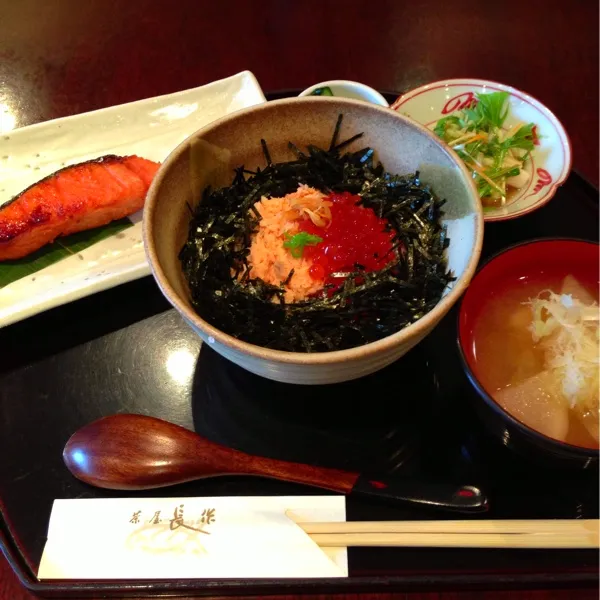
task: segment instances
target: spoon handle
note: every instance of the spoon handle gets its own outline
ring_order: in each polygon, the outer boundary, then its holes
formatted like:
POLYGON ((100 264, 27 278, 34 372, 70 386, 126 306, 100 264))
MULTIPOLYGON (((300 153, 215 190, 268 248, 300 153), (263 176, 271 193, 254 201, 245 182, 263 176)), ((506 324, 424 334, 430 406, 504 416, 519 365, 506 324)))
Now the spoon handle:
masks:
POLYGON ((487 499, 480 489, 467 485, 460 486, 449 484, 441 484, 419 480, 404 479, 376 480, 360 476, 352 490, 353 495, 371 496, 387 502, 406 502, 436 509, 464 513, 479 513, 487 511, 489 507, 487 499))

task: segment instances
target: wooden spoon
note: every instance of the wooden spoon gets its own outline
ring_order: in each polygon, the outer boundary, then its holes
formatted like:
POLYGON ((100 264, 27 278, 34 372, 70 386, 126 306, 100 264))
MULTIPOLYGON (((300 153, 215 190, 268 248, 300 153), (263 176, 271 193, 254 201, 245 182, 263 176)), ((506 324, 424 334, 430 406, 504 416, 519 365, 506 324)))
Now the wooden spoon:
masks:
POLYGON ((393 501, 403 501, 461 512, 479 512, 487 510, 487 501, 479 489, 471 486, 455 486, 397 479, 389 481, 372 480, 355 473, 253 456, 211 442, 189 430, 157 418, 133 414, 119 414, 97 420, 78 430, 68 441, 63 452, 64 462, 72 474, 83 482, 99 487, 116 490, 141 490, 163 487, 203 478, 230 475, 257 476, 304 484, 343 494, 363 494, 393 501))

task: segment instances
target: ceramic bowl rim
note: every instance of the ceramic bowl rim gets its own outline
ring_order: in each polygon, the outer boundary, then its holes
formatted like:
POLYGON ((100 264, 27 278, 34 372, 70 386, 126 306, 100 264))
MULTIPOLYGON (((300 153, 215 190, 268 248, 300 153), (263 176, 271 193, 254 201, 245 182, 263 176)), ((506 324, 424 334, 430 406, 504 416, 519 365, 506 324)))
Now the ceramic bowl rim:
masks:
POLYGON ((545 104, 532 95, 513 86, 497 81, 468 77, 463 78, 457 77, 430 82, 407 91, 399 96, 389 107, 396 111, 404 102, 437 86, 450 84, 454 85, 458 84, 480 86, 492 85, 503 89, 525 100, 555 123, 559 136, 565 137, 563 146, 565 155, 563 169, 559 178, 551 184, 547 192, 536 202, 530 206, 515 212, 504 215, 484 215, 484 221, 489 222, 496 222, 509 220, 526 215, 544 206, 554 197, 558 190, 565 182, 572 171, 573 165, 573 155, 571 139, 563 124, 553 111, 548 108, 545 104))
POLYGON ((165 297, 190 324, 229 349, 246 354, 251 357, 278 363, 302 365, 323 365, 349 361, 383 353, 414 339, 420 334, 435 326, 459 299, 476 271, 482 248, 484 228, 483 212, 475 186, 466 168, 456 153, 441 144, 437 138, 421 124, 391 111, 387 108, 357 100, 337 97, 296 97, 276 100, 242 109, 218 119, 192 133, 169 153, 157 172, 148 191, 143 216, 143 242, 152 275, 165 297), (191 140, 199 138, 226 122, 234 121, 252 112, 261 112, 277 105, 292 105, 302 103, 325 103, 335 103, 342 106, 356 107, 364 111, 381 113, 403 121, 407 126, 424 134, 440 148, 462 173, 470 191, 474 206, 472 214, 475 219, 473 248, 462 276, 454 282, 452 289, 423 317, 400 330, 379 340, 348 349, 310 353, 284 351, 266 348, 235 338, 212 325, 187 306, 171 285, 160 264, 155 246, 153 216, 158 199, 158 190, 172 166, 188 148, 191 140))
MULTIPOLYGON (((459 304, 456 319, 457 336, 456 341, 462 366, 469 381, 481 399, 498 415, 504 420, 509 422, 518 429, 525 432, 536 440, 555 448, 586 458, 596 459, 600 458, 600 449, 586 448, 582 446, 578 446, 552 438, 530 427, 506 411, 485 388, 469 365, 464 348, 466 341, 462 339, 460 323, 464 310, 465 302, 470 289, 467 289, 459 304)), ((526 246, 546 243, 567 242, 583 243, 599 247, 600 243, 586 239, 566 236, 554 236, 550 237, 540 237, 518 242, 498 251, 481 262, 471 281, 474 282, 477 276, 486 268, 497 259, 510 252, 517 252, 526 246)))

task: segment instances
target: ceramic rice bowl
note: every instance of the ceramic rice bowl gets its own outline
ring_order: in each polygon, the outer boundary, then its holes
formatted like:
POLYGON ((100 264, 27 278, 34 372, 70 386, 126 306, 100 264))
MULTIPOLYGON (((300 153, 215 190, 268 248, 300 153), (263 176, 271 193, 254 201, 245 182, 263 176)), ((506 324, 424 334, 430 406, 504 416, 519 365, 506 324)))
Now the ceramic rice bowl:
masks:
POLYGON ((163 294, 205 343, 227 359, 253 373, 277 381, 298 384, 329 384, 355 379, 376 372, 401 357, 430 333, 461 295, 473 275, 480 256, 483 234, 483 214, 476 190, 467 170, 455 154, 436 139, 426 128, 387 108, 355 100, 331 97, 312 97, 278 100, 239 111, 214 122, 196 132, 174 149, 161 166, 148 193, 143 219, 145 249, 152 273, 163 294), (231 184, 234 168, 243 164, 248 170, 266 166, 260 140, 266 139, 273 162, 291 160, 296 157, 288 147, 289 140, 302 150, 310 143, 327 149, 339 113, 344 115, 339 140, 346 139, 358 132, 364 132, 363 137, 348 147, 350 151, 369 146, 374 148, 376 157, 390 173, 407 174, 419 169, 422 182, 430 185, 437 195, 446 199, 444 219, 450 239, 448 254, 449 267, 457 278, 446 289, 442 298, 432 310, 416 322, 385 338, 359 347, 337 351, 308 353, 279 351, 244 342, 217 329, 195 312, 178 255, 187 237, 190 214, 188 204, 195 207, 205 186, 221 187, 231 184))

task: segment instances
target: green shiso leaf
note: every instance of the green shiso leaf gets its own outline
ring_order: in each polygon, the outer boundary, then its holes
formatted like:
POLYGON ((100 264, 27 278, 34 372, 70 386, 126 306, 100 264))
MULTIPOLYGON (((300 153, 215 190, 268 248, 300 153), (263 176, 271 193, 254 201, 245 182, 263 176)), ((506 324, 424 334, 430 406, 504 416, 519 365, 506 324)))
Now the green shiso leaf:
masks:
POLYGON ((305 246, 309 245, 313 246, 323 241, 321 237, 304 232, 300 232, 292 236, 288 233, 285 234, 286 241, 283 244, 285 248, 289 249, 292 256, 296 258, 300 258, 302 257, 305 246))

